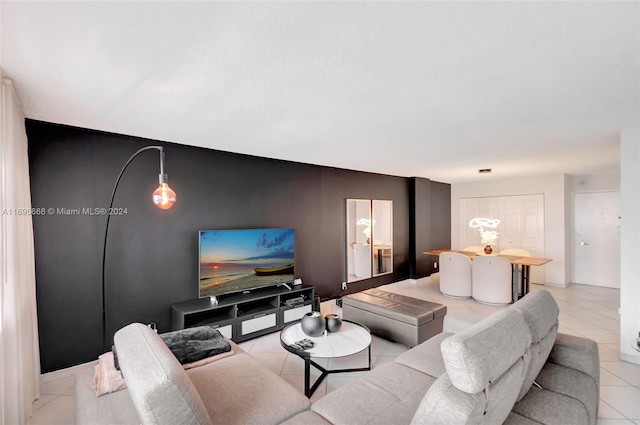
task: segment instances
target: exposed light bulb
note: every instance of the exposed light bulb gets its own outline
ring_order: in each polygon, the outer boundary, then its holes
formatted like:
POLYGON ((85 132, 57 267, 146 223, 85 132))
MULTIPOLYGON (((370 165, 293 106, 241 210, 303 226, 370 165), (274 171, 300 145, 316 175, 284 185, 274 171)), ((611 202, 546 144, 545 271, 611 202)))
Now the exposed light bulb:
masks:
POLYGON ((159 187, 154 191, 152 196, 154 204, 158 207, 162 209, 168 209, 172 207, 175 203, 177 199, 176 194, 168 185, 165 181, 164 183, 160 183, 159 187))

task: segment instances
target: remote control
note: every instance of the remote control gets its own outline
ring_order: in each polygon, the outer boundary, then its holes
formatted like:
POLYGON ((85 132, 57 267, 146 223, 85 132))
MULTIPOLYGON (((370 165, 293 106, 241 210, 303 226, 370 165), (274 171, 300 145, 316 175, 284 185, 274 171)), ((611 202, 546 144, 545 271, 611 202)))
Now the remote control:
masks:
POLYGON ((292 347, 295 346, 301 347, 301 349, 306 350, 311 348, 315 345, 313 341, 310 340, 305 338, 305 339, 300 340, 291 345, 292 347))

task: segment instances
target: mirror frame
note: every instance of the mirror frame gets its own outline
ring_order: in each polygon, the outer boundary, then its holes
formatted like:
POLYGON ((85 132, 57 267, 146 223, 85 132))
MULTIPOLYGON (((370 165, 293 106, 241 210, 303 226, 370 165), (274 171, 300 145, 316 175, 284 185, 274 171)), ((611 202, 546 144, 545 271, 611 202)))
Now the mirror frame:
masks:
POLYGON ((393 200, 379 200, 346 198, 345 270, 345 282, 350 283, 392 273, 394 269, 393 252, 393 200), (378 224, 378 229, 376 233, 376 220, 378 224), (385 224, 383 228, 379 225, 385 224))
POLYGON ((393 201, 389 200, 372 200, 372 220, 373 224, 372 247, 372 265, 373 269, 372 274, 374 277, 393 273, 393 201))

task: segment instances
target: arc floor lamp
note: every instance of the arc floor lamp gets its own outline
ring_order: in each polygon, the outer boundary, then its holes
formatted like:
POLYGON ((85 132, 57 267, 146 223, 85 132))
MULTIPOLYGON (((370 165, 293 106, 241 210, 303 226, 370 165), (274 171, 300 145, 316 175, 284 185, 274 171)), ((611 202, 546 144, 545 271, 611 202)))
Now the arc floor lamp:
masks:
POLYGON ((108 350, 107 332, 106 328, 107 323, 106 314, 107 310, 106 297, 105 272, 106 256, 108 233, 112 207, 119 183, 125 171, 134 158, 143 152, 149 150, 158 150, 160 157, 160 164, 159 185, 152 195, 152 201, 159 209, 169 209, 174 205, 177 199, 175 192, 168 186, 168 176, 164 171, 164 146, 147 146, 140 149, 133 154, 124 165, 117 178, 113 189, 109 206, 106 212, 107 216, 104 239, 102 262, 102 329, 104 350, 108 350))

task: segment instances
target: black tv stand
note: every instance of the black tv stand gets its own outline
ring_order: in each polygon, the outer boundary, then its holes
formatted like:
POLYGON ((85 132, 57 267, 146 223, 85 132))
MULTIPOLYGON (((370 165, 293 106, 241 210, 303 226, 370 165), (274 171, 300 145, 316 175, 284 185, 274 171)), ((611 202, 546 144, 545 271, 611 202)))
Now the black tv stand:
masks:
POLYGON ((213 302, 211 298, 204 298, 180 303, 172 305, 172 330, 178 330, 191 327, 207 325, 217 327, 223 335, 239 342, 280 330, 286 325, 301 318, 304 314, 313 310, 314 298, 314 287, 299 285, 294 286, 279 284, 279 285, 246 293, 234 293, 216 298, 217 303, 213 302), (286 301, 301 298, 303 302, 292 305, 286 301))

